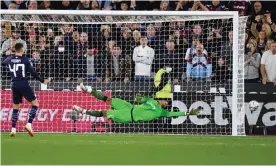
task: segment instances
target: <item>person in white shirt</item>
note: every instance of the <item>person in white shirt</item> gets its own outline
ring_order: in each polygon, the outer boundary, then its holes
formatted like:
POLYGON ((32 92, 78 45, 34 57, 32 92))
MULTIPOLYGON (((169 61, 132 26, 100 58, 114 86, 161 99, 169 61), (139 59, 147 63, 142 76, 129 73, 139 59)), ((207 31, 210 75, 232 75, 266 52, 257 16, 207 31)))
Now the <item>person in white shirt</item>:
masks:
POLYGON ((269 51, 264 52, 261 60, 261 68, 262 82, 264 85, 268 82, 272 82, 276 87, 276 42, 272 42, 274 43, 271 43, 271 47, 269 51))
POLYGON ((133 56, 133 60, 135 63, 135 81, 148 80, 152 79, 151 74, 152 65, 155 53, 153 49, 147 45, 148 41, 148 40, 146 37, 142 37, 140 40, 140 45, 134 48, 133 56))

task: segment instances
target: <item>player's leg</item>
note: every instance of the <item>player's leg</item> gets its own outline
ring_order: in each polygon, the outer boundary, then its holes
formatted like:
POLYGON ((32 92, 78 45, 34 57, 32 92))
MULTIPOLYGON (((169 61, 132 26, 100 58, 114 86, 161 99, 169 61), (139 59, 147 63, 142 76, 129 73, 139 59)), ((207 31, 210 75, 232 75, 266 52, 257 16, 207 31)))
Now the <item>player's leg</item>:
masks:
POLYGON ((77 112, 77 113, 86 114, 91 116, 100 117, 105 117, 106 115, 105 111, 91 110, 87 110, 75 105, 73 106, 73 110, 77 112))
POLYGON ((12 91, 13 103, 12 121, 12 127, 11 131, 10 136, 13 137, 16 135, 16 125, 18 118, 18 113, 20 108, 20 104, 22 101, 22 97, 21 93, 16 89, 18 88, 12 87, 12 91))
POLYGON ((84 114, 97 117, 105 117, 110 120, 112 120, 118 123, 127 123, 132 122, 132 120, 130 110, 126 109, 122 110, 113 110, 115 109, 109 110, 100 111, 96 110, 87 110, 75 105, 74 107, 73 105, 73 110, 77 112, 78 113, 84 114))
POLYGON ((124 100, 117 98, 111 98, 106 96, 100 92, 95 90, 90 90, 85 86, 84 86, 81 82, 80 87, 82 90, 83 91, 89 93, 98 99, 103 101, 110 105, 115 109, 119 110, 126 109, 130 109, 134 106, 133 105, 129 103, 124 100))
POLYGON ((100 92, 95 90, 90 90, 85 86, 84 86, 82 82, 80 85, 81 90, 88 93, 92 95, 96 98, 107 103, 107 104, 111 105, 111 98, 110 98, 106 96, 100 92))
POLYGON ((31 87, 30 86, 26 86, 22 92, 22 93, 26 100, 30 102, 31 104, 31 109, 29 111, 29 115, 27 124, 25 125, 25 129, 29 134, 30 136, 34 136, 34 134, 32 128, 32 123, 36 115, 38 108, 39 105, 38 100, 37 100, 35 95, 31 87))

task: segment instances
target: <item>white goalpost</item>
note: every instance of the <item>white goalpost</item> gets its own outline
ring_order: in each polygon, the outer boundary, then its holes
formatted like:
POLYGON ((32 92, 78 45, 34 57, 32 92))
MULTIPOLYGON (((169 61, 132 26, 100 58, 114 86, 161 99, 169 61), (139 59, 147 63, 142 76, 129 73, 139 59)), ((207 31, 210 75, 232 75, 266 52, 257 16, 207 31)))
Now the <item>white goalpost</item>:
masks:
MULTIPOLYGON (((41 77, 50 79, 51 83, 47 86, 41 84, 30 77, 30 84, 34 89, 40 104, 38 113, 33 123, 33 130, 39 132, 65 132, 92 133, 97 132, 153 134, 193 134, 228 135, 238 136, 245 135, 244 86, 244 54, 245 32, 247 17, 239 17, 237 12, 211 12, 191 11, 187 12, 171 11, 127 11, 35 10, 1 10, 1 33, 3 39, 1 45, 1 62, 7 57, 13 55, 15 42, 22 42, 25 47, 25 54, 41 77), (85 115, 78 115, 72 111, 72 105, 79 105, 87 109, 96 110, 108 110, 109 106, 89 95, 80 93, 78 83, 81 79, 90 88, 101 91, 106 95, 123 99, 131 103, 136 104, 133 100, 137 92, 146 96, 153 96, 156 92, 153 81, 156 71, 167 66, 171 67, 170 80, 173 86, 173 96, 168 110, 185 112, 198 107, 202 108, 201 114, 197 116, 170 118, 162 118, 148 122, 139 122, 124 124, 118 124, 104 118, 98 118, 85 115), (137 46, 138 52, 134 54, 134 50, 137 46), (149 52, 150 48, 154 53, 149 52)), ((1 99, 0 110, 1 132, 11 130, 12 99, 10 87, 11 87, 8 68, 1 66, 1 99)), ((17 125, 17 131, 24 131, 23 125, 27 122, 29 106, 25 99, 22 104, 17 125)))

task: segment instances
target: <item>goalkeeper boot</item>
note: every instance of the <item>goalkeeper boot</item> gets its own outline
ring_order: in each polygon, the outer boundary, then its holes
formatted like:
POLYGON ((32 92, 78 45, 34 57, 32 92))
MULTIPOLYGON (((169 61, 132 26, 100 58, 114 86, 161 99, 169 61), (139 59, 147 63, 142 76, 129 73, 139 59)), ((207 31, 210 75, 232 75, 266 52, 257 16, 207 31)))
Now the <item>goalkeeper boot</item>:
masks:
POLYGON ((77 112, 77 113, 84 114, 85 114, 86 110, 76 105, 74 105, 73 108, 73 110, 77 112))
POLYGON ((10 136, 13 137, 15 137, 16 133, 16 128, 12 128, 11 133, 10 131, 10 136))
POLYGON ((24 127, 25 129, 32 138, 34 135, 32 128, 32 127, 31 123, 27 123, 24 127))
POLYGON ((80 89, 84 92, 88 92, 88 88, 86 86, 85 87, 83 83, 80 83, 80 89))

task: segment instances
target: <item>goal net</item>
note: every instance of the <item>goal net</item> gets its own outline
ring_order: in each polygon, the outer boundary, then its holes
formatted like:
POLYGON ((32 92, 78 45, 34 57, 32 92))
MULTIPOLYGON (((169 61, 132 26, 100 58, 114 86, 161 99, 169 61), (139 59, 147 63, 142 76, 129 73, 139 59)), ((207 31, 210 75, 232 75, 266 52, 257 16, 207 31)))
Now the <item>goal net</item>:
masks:
MULTIPOLYGON (((1 21, 2 40, 1 61, 14 53, 14 46, 17 41, 23 43, 25 48, 25 54, 41 77, 50 79, 51 83, 47 87, 29 76, 30 83, 39 101, 39 110, 33 124, 34 131, 41 132, 70 132, 89 133, 98 132, 131 133, 202 134, 229 135, 244 135, 244 116, 243 103, 244 99, 243 90, 243 61, 246 17, 240 19, 235 12, 144 12, 131 11, 127 12, 117 11, 11 11, 2 10, 1 21), (81 92, 77 84, 81 80, 90 88, 101 91, 106 95, 123 99, 133 104, 136 93, 153 97, 156 92, 153 79, 158 70, 166 67, 172 68, 169 80, 173 86, 173 94, 168 111, 177 111, 188 112, 193 108, 202 108, 200 115, 195 116, 172 118, 162 118, 147 122, 138 122, 123 124, 119 124, 106 119, 85 115, 78 115, 72 111, 72 106, 77 105, 90 110, 108 110, 109 106, 89 95, 81 92)), ((12 99, 9 69, 1 66, 1 103, 0 107, 1 131, 9 131, 11 127, 12 99)), ((25 99, 21 106, 17 126, 17 131, 23 131, 23 127, 27 120, 30 106, 25 99)))

